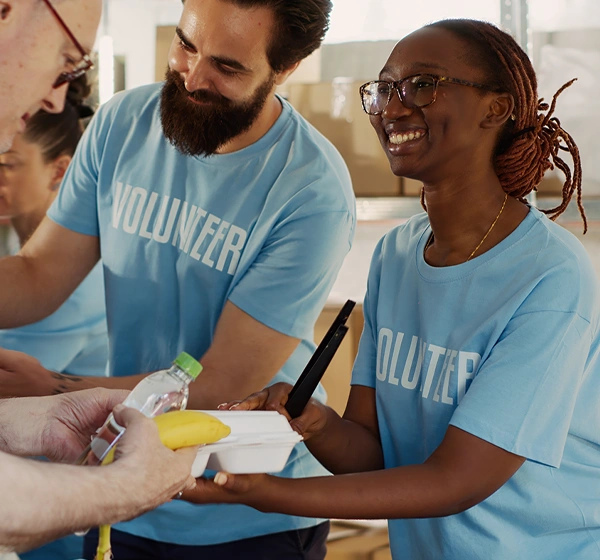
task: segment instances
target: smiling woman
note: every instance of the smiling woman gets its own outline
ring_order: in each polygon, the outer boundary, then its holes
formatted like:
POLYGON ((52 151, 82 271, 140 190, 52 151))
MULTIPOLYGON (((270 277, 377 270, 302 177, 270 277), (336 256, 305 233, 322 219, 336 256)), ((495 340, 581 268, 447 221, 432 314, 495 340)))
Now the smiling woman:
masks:
MULTIPOLYGON (((577 239, 524 200, 552 164, 566 174, 562 204, 547 213, 557 217, 581 189, 579 159, 575 143, 553 115, 556 95, 550 106, 538 102, 536 78, 529 59, 511 37, 488 23, 470 20, 449 20, 431 24, 407 36, 395 46, 377 80, 362 87, 363 104, 394 172, 423 182, 425 210, 381 238, 373 254, 364 306, 365 325, 353 371, 351 391, 343 417, 314 400, 291 425, 302 434, 312 454, 336 476, 296 480, 269 477, 220 474, 183 497, 197 503, 224 501, 247 504, 263 511, 350 519, 388 518, 392 557, 426 560, 597 559, 600 536, 597 506, 600 501, 600 438, 597 427, 600 378, 600 288, 587 253, 577 239), (559 154, 571 155, 573 172, 559 154)), ((234 404, 239 409, 267 408, 283 412, 291 386, 279 383, 234 404)))

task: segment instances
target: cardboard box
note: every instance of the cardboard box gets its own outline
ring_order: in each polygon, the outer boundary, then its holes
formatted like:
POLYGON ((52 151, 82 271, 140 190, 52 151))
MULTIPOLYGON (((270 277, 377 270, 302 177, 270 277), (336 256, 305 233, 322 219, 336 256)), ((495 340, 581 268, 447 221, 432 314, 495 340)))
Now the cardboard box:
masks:
POLYGON ((309 84, 291 83, 288 88, 288 100, 307 120, 335 145, 345 160, 351 175, 356 196, 397 196, 401 194, 401 180, 392 174, 388 160, 370 123, 368 117, 362 109, 358 89, 362 82, 341 79, 336 82, 324 82, 309 84))

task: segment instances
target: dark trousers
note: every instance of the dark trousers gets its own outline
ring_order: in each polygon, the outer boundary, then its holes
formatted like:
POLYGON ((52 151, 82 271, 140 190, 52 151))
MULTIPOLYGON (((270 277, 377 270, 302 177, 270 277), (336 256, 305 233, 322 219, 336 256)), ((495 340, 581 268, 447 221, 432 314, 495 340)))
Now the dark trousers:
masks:
MULTIPOLYGON (((216 545, 200 546, 179 545, 160 542, 132 535, 117 530, 111 529, 111 541, 114 560, 143 560, 147 559, 174 560, 324 560, 326 552, 326 541, 329 531, 329 522, 308 528, 272 534, 216 545)), ((94 560, 98 541, 98 532, 95 528, 85 536, 83 559, 94 560)))

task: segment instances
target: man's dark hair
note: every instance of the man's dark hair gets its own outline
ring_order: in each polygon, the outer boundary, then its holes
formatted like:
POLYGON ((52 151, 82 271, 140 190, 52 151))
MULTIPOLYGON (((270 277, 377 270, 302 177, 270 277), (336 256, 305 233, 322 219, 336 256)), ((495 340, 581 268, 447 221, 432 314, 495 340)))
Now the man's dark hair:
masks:
POLYGON ((267 54, 270 65, 275 72, 280 72, 305 58, 319 47, 329 27, 329 17, 332 7, 332 0, 226 0, 240 6, 249 8, 262 7, 272 10, 275 16, 275 29, 268 48, 267 54))

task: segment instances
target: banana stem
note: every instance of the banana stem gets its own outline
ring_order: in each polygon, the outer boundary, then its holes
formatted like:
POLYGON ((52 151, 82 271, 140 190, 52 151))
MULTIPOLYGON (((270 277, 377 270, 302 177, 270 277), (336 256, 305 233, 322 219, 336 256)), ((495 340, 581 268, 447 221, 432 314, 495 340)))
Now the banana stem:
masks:
POLYGON ((104 525, 99 527, 99 538, 97 550, 96 555, 96 560, 112 560, 113 556, 111 550, 110 535, 111 525, 104 525))

